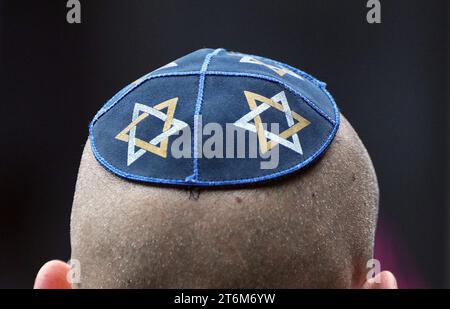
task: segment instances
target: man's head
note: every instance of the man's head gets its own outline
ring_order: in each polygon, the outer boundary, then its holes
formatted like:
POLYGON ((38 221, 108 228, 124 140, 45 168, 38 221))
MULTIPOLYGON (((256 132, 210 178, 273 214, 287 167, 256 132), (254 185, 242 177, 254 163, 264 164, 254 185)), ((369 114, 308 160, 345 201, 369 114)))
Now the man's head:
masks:
MULTIPOLYGON (((382 282, 366 281, 367 261, 372 259, 379 197, 376 175, 366 149, 349 123, 342 117, 341 125, 333 142, 321 158, 307 168, 281 179, 258 185, 222 188, 186 188, 149 185, 128 181, 109 173, 95 160, 88 141, 82 157, 73 205, 71 227, 72 258, 80 262, 80 283, 76 287, 87 288, 331 288, 395 287, 395 280, 389 272, 383 272, 376 277, 382 282)), ((54 282, 69 270, 63 263, 54 262, 43 267, 36 281, 36 287, 58 287, 47 282, 54 282)))
MULTIPOLYGON (((195 51, 143 76, 119 92, 102 107, 91 122, 89 141, 86 145, 80 167, 72 213, 71 230, 72 260, 76 259, 81 282, 75 287, 220 288, 281 288, 360 287, 366 284, 367 262, 372 258, 379 197, 376 176, 370 159, 358 136, 344 118, 339 126, 338 108, 323 82, 295 68, 267 58, 234 52, 218 48, 195 51), (257 144, 261 155, 276 150, 277 155, 269 169, 255 154, 257 144), (249 134, 235 140, 234 133, 222 130, 229 127, 249 134), (186 130, 182 143, 173 136, 186 130), (226 156, 220 145, 225 140, 226 156), (178 144, 183 144, 183 151, 176 150, 178 144), (203 144, 202 136, 211 135, 203 144)), ((62 273, 68 268, 62 264, 52 265, 62 273)))

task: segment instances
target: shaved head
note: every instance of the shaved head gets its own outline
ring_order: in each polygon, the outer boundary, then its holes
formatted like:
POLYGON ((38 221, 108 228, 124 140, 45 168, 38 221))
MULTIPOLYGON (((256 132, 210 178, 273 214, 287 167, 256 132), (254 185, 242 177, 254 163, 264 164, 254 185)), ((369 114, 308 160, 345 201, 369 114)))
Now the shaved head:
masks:
POLYGON ((188 188, 150 185, 127 181, 108 172, 94 159, 89 142, 85 146, 81 162, 72 211, 71 224, 72 259, 80 260, 81 270, 81 288, 341 288, 360 287, 366 279, 366 262, 372 258, 379 197, 376 175, 366 149, 347 120, 342 116, 341 125, 334 140, 322 157, 305 169, 280 179, 258 185, 221 188, 188 188))

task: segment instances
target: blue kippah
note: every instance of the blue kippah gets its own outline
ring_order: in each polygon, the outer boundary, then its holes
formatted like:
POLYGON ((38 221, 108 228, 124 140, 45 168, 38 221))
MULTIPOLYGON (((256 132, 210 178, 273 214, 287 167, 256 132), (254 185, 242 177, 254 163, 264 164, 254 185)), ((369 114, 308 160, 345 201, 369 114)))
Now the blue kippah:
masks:
POLYGON ((266 58, 218 49, 201 49, 176 60, 140 78, 117 93, 97 113, 90 125, 90 141, 95 158, 108 170, 121 177, 137 181, 160 184, 208 186, 231 185, 260 182, 292 173, 308 165, 324 152, 334 137, 339 125, 339 111, 332 97, 326 89, 326 84, 295 68, 266 58))

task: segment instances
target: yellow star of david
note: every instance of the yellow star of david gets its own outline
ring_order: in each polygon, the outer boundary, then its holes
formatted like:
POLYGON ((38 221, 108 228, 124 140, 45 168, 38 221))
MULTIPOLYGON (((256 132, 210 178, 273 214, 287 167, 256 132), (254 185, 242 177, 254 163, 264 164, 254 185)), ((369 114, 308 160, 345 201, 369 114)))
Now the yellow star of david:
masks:
POLYGON ((132 122, 115 137, 118 140, 128 143, 128 165, 130 165, 144 154, 145 151, 153 153, 166 159, 167 155, 168 139, 172 135, 183 129, 187 124, 174 118, 174 114, 178 99, 177 97, 160 103, 152 107, 147 106, 139 103, 135 103, 132 120, 132 122), (146 142, 136 137, 136 126, 150 115, 154 116, 164 121, 163 132, 149 142, 146 142), (163 109, 167 109, 166 115, 162 111, 163 109), (135 150, 136 146, 140 148, 136 153, 135 150))
POLYGON ((270 150, 278 144, 282 144, 287 147, 299 153, 303 154, 297 133, 309 125, 311 121, 309 121, 295 112, 291 111, 284 93, 283 91, 270 99, 259 94, 248 91, 244 91, 245 96, 249 106, 252 111, 235 123, 250 130, 253 127, 247 123, 242 123, 247 121, 246 117, 254 120, 259 143, 263 154, 270 150), (272 107, 279 111, 285 113, 289 128, 278 135, 268 132, 264 128, 260 114, 270 107, 272 107), (286 140, 292 136, 294 143, 291 143, 286 140), (266 106, 257 105, 257 101, 262 103, 266 106), (272 140, 266 141, 268 136, 272 140), (275 101, 283 102, 281 104, 275 101))

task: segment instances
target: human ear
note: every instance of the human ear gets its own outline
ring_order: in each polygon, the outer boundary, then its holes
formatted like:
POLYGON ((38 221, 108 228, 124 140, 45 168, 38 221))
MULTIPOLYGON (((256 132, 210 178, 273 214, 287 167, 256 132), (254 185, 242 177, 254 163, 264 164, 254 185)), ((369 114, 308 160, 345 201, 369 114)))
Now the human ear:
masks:
POLYGON ((66 263, 58 260, 54 260, 48 262, 41 267, 36 277, 34 284, 34 289, 71 289, 71 283, 67 279, 70 270, 70 266, 66 263))
POLYGON ((362 288, 365 289, 398 289, 397 282, 394 275, 390 272, 388 271, 383 271, 375 276, 374 278, 369 279, 363 284, 362 288))

